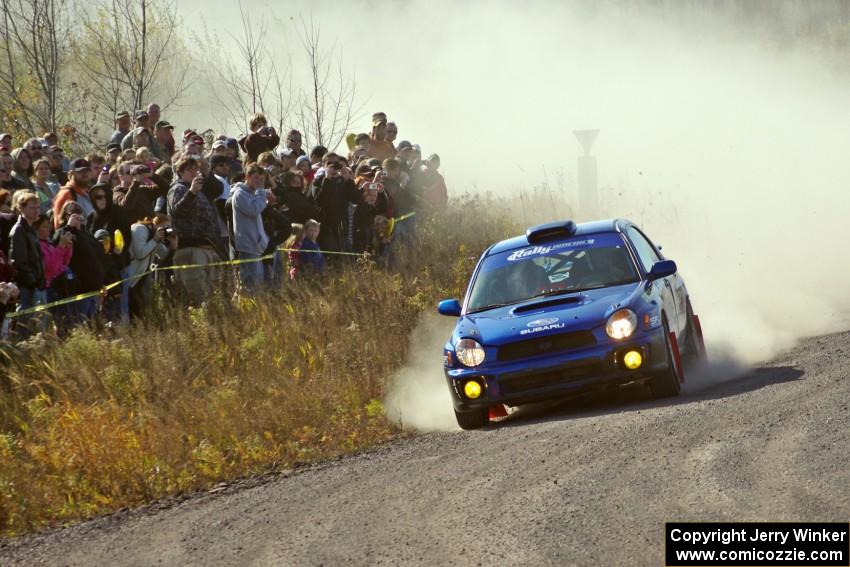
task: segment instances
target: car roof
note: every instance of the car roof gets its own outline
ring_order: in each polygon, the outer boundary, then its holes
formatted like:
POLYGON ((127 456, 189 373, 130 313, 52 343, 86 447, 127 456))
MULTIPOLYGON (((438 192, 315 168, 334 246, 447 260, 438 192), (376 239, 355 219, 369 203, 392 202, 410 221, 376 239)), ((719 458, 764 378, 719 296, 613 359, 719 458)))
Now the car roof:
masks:
MULTIPOLYGON (((610 219, 581 223, 577 223, 575 234, 569 237, 570 238, 578 236, 609 232, 620 232, 625 225, 634 224, 629 221, 622 219, 610 219)), ((531 246, 526 235, 522 235, 497 242, 489 248, 485 255, 489 255, 529 246, 531 246)))

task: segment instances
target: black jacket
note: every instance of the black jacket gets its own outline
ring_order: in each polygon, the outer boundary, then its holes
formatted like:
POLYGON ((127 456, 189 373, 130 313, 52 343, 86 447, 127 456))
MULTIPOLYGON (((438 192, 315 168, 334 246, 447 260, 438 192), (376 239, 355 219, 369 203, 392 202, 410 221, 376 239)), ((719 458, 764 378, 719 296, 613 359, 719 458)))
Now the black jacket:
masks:
POLYGON ((44 262, 39 240, 35 231, 23 217, 19 217, 10 234, 10 259, 16 270, 16 282, 21 288, 40 289, 45 289, 44 262))
POLYGON ((263 227, 269 239, 269 243, 263 255, 270 254, 285 241, 292 234, 291 222, 285 213, 276 207, 268 206, 262 212, 263 227))
POLYGON ((103 229, 109 233, 110 237, 114 239, 114 231, 119 230, 122 235, 124 243, 123 249, 120 255, 120 262, 121 267, 128 265, 130 260, 129 253, 132 235, 131 232, 131 226, 124 209, 114 204, 112 190, 106 190, 106 208, 102 211, 95 210, 88 218, 86 225, 88 232, 94 235, 98 230, 103 229))
POLYGON ((11 230, 17 222, 18 215, 14 213, 2 213, 0 216, 0 249, 1 247, 3 252, 7 257, 9 256, 10 242, 10 236, 11 230))
POLYGON ((314 201, 321 211, 320 222, 329 229, 334 229, 345 224, 348 214, 348 203, 359 203, 359 194, 353 181, 338 177, 330 179, 325 175, 314 184, 314 201))
POLYGON ((14 176, 10 176, 10 179, 6 181, 0 182, 0 188, 8 190, 12 193, 18 190, 28 189, 28 187, 24 181, 14 176))
POLYGON ((70 293, 82 293, 101 289, 105 283, 105 277, 102 260, 103 254, 103 247, 93 236, 85 230, 79 230, 66 226, 56 231, 54 238, 54 244, 58 245, 59 239, 62 232, 69 232, 74 235, 73 244, 73 251, 69 267, 75 276, 71 286, 70 293))
POLYGON ((285 187, 275 190, 275 194, 287 209, 286 214, 291 222, 304 224, 309 219, 319 220, 322 211, 305 195, 298 189, 285 187))
POLYGON ((377 208, 364 202, 358 204, 354 212, 352 224, 353 232, 353 251, 360 253, 365 252, 368 248, 372 240, 373 226, 377 208))

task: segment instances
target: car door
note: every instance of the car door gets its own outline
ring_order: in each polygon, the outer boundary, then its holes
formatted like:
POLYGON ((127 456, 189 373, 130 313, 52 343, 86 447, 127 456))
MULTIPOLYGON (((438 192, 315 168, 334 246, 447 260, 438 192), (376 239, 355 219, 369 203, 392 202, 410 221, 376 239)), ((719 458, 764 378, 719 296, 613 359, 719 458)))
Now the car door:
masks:
MULTIPOLYGON (((684 308, 680 306, 679 295, 675 282, 676 274, 657 281, 653 285, 663 286, 662 299, 670 328, 679 335, 683 329, 683 321, 685 317, 684 308)), ((652 243, 639 229, 631 225, 627 227, 627 232, 645 272, 649 272, 654 264, 662 259, 657 249, 652 243)))

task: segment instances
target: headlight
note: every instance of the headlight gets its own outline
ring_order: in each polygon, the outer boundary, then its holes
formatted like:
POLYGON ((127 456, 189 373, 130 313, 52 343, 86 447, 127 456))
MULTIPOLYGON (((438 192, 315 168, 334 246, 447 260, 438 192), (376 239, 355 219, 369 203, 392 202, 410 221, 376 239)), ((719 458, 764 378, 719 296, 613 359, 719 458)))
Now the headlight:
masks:
POLYGON ((633 334, 636 328, 637 320, 635 313, 629 309, 621 309, 612 314, 608 319, 606 326, 606 332, 611 338, 618 339, 623 339, 627 338, 633 334))
POLYGON ((474 367, 482 364, 485 358, 485 352, 483 347, 476 341, 472 339, 459 339, 455 346, 457 358, 463 364, 468 367, 474 367))

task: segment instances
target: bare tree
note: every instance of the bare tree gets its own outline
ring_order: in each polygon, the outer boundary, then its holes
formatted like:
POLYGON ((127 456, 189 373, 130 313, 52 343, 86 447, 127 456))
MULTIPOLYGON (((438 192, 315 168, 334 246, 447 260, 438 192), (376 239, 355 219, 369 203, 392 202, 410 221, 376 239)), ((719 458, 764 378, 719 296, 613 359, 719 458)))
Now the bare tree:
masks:
POLYGON ((14 115, 19 129, 32 136, 47 130, 57 131, 64 114, 63 93, 63 71, 69 52, 69 23, 73 21, 73 7, 65 0, 2 0, 2 40, 0 44, 4 69, 0 72, 0 94, 7 103, 16 106, 14 115))
POLYGON ((225 129, 231 123, 238 127, 243 126, 250 115, 261 112, 270 116, 279 131, 283 129, 289 115, 292 99, 291 68, 287 61, 283 63, 279 62, 269 45, 268 28, 265 20, 253 21, 239 1, 241 25, 239 33, 228 32, 232 45, 237 48, 234 56, 229 49, 223 49, 219 41, 206 30, 203 44, 206 51, 220 54, 209 80, 210 92, 225 113, 219 118, 220 126, 225 129))
POLYGON ((315 23, 311 14, 308 20, 301 16, 298 32, 309 65, 311 84, 301 92, 298 114, 299 128, 307 141, 308 145, 317 144, 333 149, 341 143, 362 108, 355 106, 356 96, 356 81, 353 73, 347 74, 341 56, 337 55, 336 42, 329 48, 323 48, 321 41, 321 29, 319 24, 315 23))
POLYGON ((174 34, 178 26, 176 2, 172 0, 102 0, 94 17, 82 21, 83 33, 75 45, 75 52, 80 62, 79 72, 89 90, 92 99, 111 116, 120 110, 139 109, 154 96, 161 97, 160 104, 163 110, 177 101, 187 88, 189 77, 185 69, 174 68, 173 62, 185 47, 174 34))

